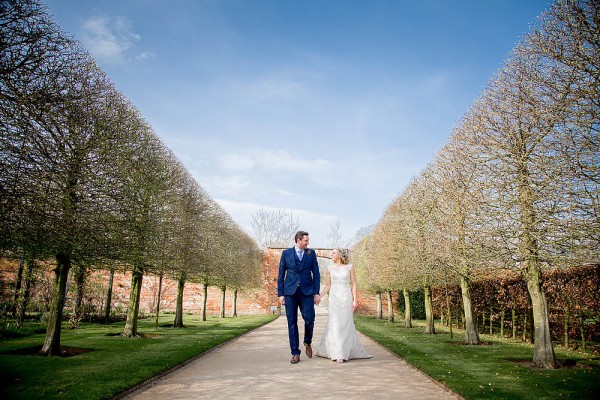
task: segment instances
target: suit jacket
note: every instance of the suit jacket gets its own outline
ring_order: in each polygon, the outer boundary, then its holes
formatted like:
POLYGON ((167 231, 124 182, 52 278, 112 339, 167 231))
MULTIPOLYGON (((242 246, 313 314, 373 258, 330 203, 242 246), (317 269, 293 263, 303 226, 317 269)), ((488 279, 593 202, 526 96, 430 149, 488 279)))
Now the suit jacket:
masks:
POLYGON ((304 295, 310 295, 319 294, 320 288, 320 278, 319 269, 316 252, 308 248, 304 251, 304 255, 301 261, 299 260, 294 247, 282 251, 278 276, 278 296, 289 295, 294 295, 299 285, 304 295))

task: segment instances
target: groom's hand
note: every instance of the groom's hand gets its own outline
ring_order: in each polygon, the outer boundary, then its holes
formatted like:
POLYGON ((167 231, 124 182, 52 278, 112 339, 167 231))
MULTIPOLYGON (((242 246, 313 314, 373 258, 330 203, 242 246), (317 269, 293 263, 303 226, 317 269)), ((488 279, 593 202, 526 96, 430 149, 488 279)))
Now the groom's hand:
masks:
POLYGON ((285 297, 283 296, 279 296, 279 301, 281 305, 284 305, 285 301, 285 297))
POLYGON ((318 305, 320 302, 320 296, 319 294, 315 294, 314 297, 314 304, 318 305))

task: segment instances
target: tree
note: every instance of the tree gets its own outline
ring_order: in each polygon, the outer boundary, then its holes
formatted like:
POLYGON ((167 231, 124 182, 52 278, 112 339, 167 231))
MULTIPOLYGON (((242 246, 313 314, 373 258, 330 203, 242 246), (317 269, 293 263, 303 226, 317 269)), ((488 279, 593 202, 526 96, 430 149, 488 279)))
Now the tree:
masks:
POLYGON ((330 231, 327 235, 328 241, 328 246, 332 248, 340 248, 345 246, 343 242, 340 230, 341 223, 338 218, 333 225, 330 225, 330 231))
POLYGON ((40 258, 55 257, 56 263, 52 303, 46 337, 41 353, 52 355, 60 353, 60 331, 67 277, 73 262, 82 263, 105 256, 112 203, 110 189, 114 158, 124 142, 122 133, 115 128, 123 99, 87 53, 65 37, 48 17, 38 1, 12 1, 1 3, 3 38, 10 39, 2 43, 2 94, 0 98, 2 147, 2 221, 3 247, 23 250, 29 257, 40 258))
POLYGON ((239 290, 249 289, 262 288, 261 281, 262 252, 253 238, 241 229, 238 231, 239 239, 239 243, 236 267, 230 283, 229 284, 233 291, 232 312, 232 316, 237 317, 237 295, 239 290))
POLYGON ((37 119, 50 111, 53 106, 59 103, 64 95, 66 73, 70 68, 77 50, 74 42, 66 37, 47 15, 45 8, 39 0, 11 0, 0 2, 0 78, 0 248, 9 249, 28 258, 38 256, 41 250, 37 248, 38 243, 37 214, 30 214, 34 209, 31 199, 35 197, 36 179, 45 176, 41 170, 45 160, 37 158, 34 151, 40 136, 36 124, 37 119))
POLYGON ((542 23, 526 37, 524 43, 516 50, 523 56, 534 60, 537 66, 547 72, 537 76, 536 84, 545 88, 556 104, 554 113, 560 115, 560 120, 554 126, 551 138, 553 155, 552 166, 547 172, 550 178, 558 176, 565 178, 555 190, 560 197, 555 205, 560 208, 553 223, 558 229, 551 241, 557 255, 557 262, 568 260, 569 265, 598 261, 598 251, 589 251, 600 247, 600 170, 598 166, 598 149, 600 145, 600 99, 600 72, 597 67, 600 62, 600 44, 598 40, 600 4, 591 0, 557 1, 542 17, 542 23))
POLYGON ((424 298, 426 317, 426 326, 425 333, 435 334, 434 317, 432 298, 432 285, 443 280, 440 276, 440 268, 439 250, 442 237, 435 222, 435 213, 439 205, 439 194, 435 191, 431 166, 427 167, 421 174, 412 180, 405 193, 406 197, 405 207, 408 235, 411 244, 409 258, 413 273, 420 278, 422 287, 424 291, 424 298))
POLYGON ((122 336, 137 337, 137 325, 141 287, 144 274, 157 267, 156 254, 159 254, 161 230, 165 229, 168 219, 167 200, 174 191, 174 182, 171 178, 175 176, 174 165, 170 164, 171 158, 169 153, 150 127, 138 118, 133 127, 137 129, 138 139, 130 144, 127 150, 129 157, 122 159, 129 160, 129 166, 121 170, 119 193, 120 200, 118 216, 121 230, 116 234, 123 239, 119 259, 126 263, 132 274, 132 280, 126 322, 122 336))
POLYGON ((167 225, 172 226, 165 231, 170 238, 165 238, 171 244, 170 249, 165 255, 169 261, 171 270, 177 275, 178 289, 174 327, 183 327, 183 302, 185 281, 201 275, 207 271, 207 254, 204 244, 209 234, 208 217, 212 205, 206 193, 186 170, 173 158, 172 162, 176 167, 179 177, 174 194, 169 201, 171 202, 171 222, 167 225))
MULTIPOLYGON (((0 3, 0 194, 0 249, 30 260, 54 258, 56 262, 51 311, 42 353, 52 355, 60 353, 60 332, 67 280, 73 264, 80 268, 76 278, 79 291, 77 304, 80 305, 86 269, 111 265, 111 279, 115 266, 132 272, 131 291, 124 336, 136 336, 142 275, 153 272, 161 274, 170 268, 180 276, 182 294, 185 280, 190 276, 207 280, 220 275, 211 269, 218 260, 207 251, 207 243, 212 240, 218 249, 242 241, 233 233, 223 234, 218 230, 232 221, 202 190, 172 153, 165 146, 131 103, 119 93, 88 53, 63 34, 50 19, 38 0, 8 0, 0 3)), ((25 308, 29 281, 26 277, 21 308, 25 308)), ((106 307, 106 320, 110 314, 110 283, 106 307)))
POLYGON ((542 84, 551 80, 550 69, 526 52, 518 49, 483 94, 475 111, 478 126, 473 126, 472 144, 482 159, 481 165, 485 168, 487 188, 485 192, 489 208, 488 214, 497 227, 491 235, 499 239, 500 253, 511 254, 514 259, 505 261, 505 265, 522 270, 524 274, 532 301, 535 331, 534 363, 540 367, 551 368, 557 367, 550 334, 547 303, 541 281, 541 273, 549 258, 553 239, 559 233, 551 231, 558 227, 553 222, 560 218, 560 194, 565 193, 563 176, 553 163, 555 159, 553 147, 555 128, 564 118, 565 103, 568 93, 557 93, 552 90, 552 85, 542 84))
POLYGON ((288 212, 282 209, 276 211, 274 210, 269 211, 263 208, 252 215, 251 226, 256 240, 261 248, 274 247, 283 247, 288 245, 294 239, 294 235, 298 230, 300 225, 298 218, 294 219, 292 211, 288 212))
POLYGON ((465 344, 479 344, 480 341, 475 322, 471 296, 471 288, 474 270, 479 266, 479 261, 482 257, 479 251, 481 247, 477 240, 480 236, 478 227, 481 219, 481 206, 482 202, 480 185, 481 179, 479 165, 471 154, 471 148, 467 145, 464 136, 469 134, 469 120, 465 117, 460 125, 454 132, 449 141, 437 155, 434 165, 434 178, 436 182, 434 186, 439 192, 439 196, 444 200, 439 203, 436 214, 438 221, 441 226, 440 233, 444 238, 444 244, 438 251, 443 248, 447 250, 444 256, 444 267, 448 267, 453 274, 457 274, 460 280, 465 326, 465 344))

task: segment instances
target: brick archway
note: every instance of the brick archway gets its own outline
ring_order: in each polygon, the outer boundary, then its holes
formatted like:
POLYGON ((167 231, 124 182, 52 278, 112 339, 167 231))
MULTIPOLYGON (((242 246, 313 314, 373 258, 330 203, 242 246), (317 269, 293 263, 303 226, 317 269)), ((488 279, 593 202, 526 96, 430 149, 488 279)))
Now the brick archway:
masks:
MULTIPOLYGON (((311 247, 310 249, 315 251, 317 255, 317 257, 322 258, 331 259, 331 254, 334 249, 332 248, 313 248, 311 247)), ((277 265, 279 263, 279 259, 281 255, 281 253, 285 250, 289 248, 287 247, 270 247, 263 251, 265 252, 263 253, 276 254, 278 259, 277 265)))
MULTIPOLYGON (((281 260, 281 253, 289 247, 269 247, 263 251, 262 267, 263 283, 263 298, 259 299, 260 303, 268 309, 273 306, 279 307, 279 303, 277 293, 277 280, 280 258, 281 260)), ((319 258, 330 259, 331 257, 332 248, 310 248, 314 250, 319 258)))

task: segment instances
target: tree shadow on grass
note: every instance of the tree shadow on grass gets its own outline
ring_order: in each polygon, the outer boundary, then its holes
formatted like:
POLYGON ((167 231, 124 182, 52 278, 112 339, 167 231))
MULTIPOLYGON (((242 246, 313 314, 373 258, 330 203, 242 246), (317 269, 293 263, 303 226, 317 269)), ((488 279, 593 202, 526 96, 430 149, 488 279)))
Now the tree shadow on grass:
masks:
POLYGON ((446 343, 448 344, 460 346, 471 346, 475 347, 480 346, 498 346, 498 343, 494 342, 486 341, 482 341, 478 344, 474 344, 466 343, 463 341, 447 341, 446 343))
MULTIPOLYGON (((577 360, 571 359, 556 359, 561 368, 570 369, 583 369, 590 370, 598 368, 597 366, 587 364, 583 363, 577 362, 577 360)), ((534 370, 542 370, 542 368, 535 366, 531 360, 513 359, 508 359, 508 361, 521 366, 534 370)))
MULTIPOLYGON (((46 356, 39 353, 43 346, 33 346, 31 347, 23 348, 7 351, 1 352, 0 354, 5 355, 12 355, 35 356, 46 356)), ((59 357, 67 358, 94 351, 94 349, 85 348, 65 347, 61 347, 59 357)))
MULTIPOLYGON (((145 333, 141 333, 137 332, 139 333, 134 337, 127 337, 128 338, 135 338, 133 339, 140 338, 144 339, 151 338, 157 338, 162 336, 159 334, 154 334, 150 333, 150 334, 145 333)), ((122 332, 117 332, 119 333, 110 333, 106 334, 106 336, 111 337, 122 337, 127 338, 125 337, 127 336, 123 336, 122 332)))

